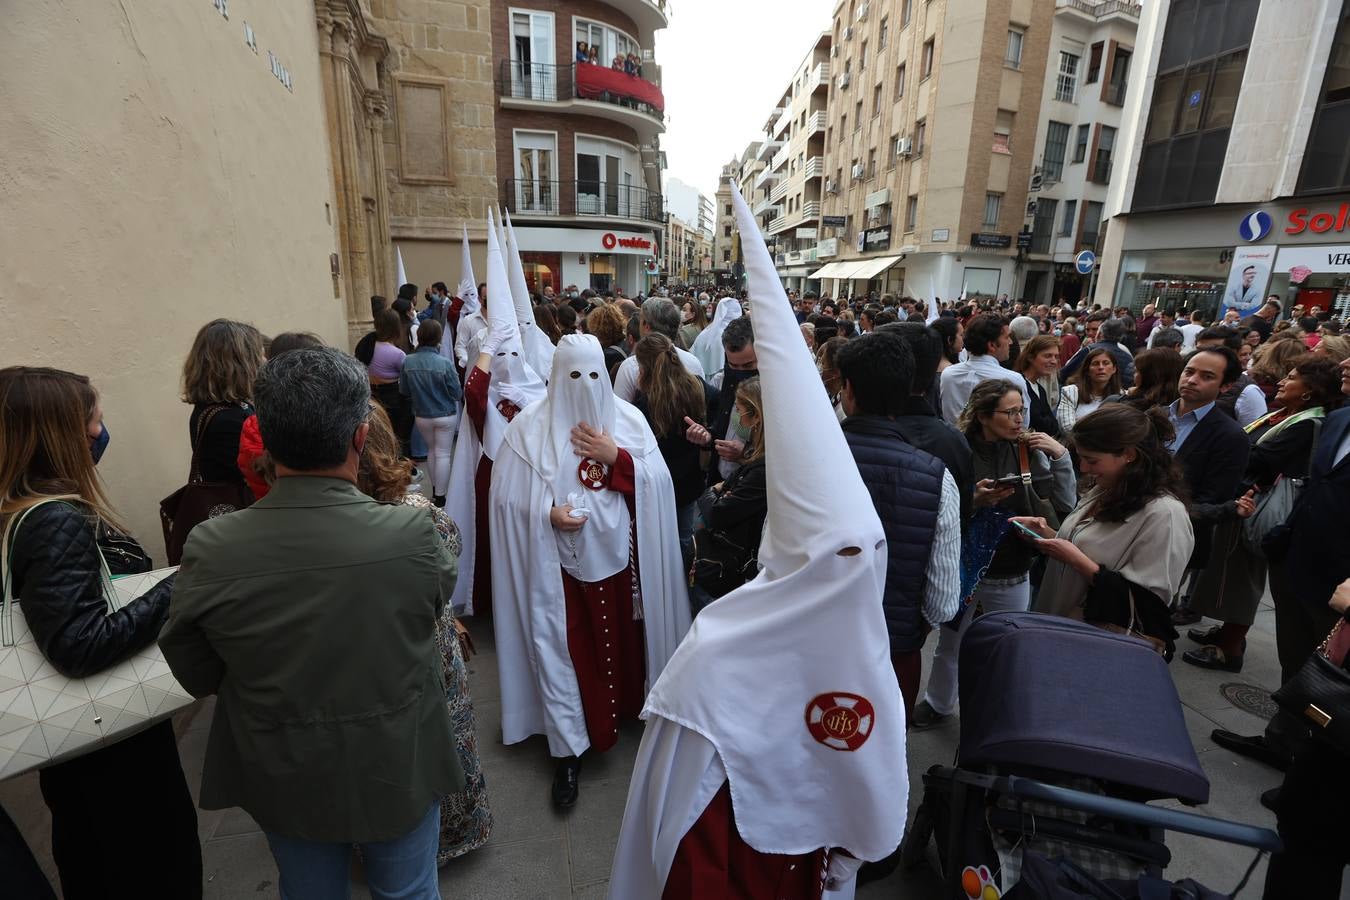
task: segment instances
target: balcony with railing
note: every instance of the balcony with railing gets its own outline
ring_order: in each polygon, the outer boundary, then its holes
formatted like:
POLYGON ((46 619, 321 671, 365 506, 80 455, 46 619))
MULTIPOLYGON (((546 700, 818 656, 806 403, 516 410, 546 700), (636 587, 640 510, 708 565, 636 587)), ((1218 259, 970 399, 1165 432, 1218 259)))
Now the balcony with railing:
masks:
POLYGON ((765 139, 761 141, 756 158, 762 161, 768 162, 784 145, 783 141, 766 136, 765 139))
POLYGON ((807 160, 804 167, 804 178, 809 179, 823 177, 825 173, 824 161, 823 157, 812 157, 807 160))
POLYGON ((823 133, 826 129, 827 116, 824 110, 812 113, 808 119, 806 132, 809 136, 818 133, 823 133))
POLYGON ((645 40, 647 35, 656 30, 668 27, 671 3, 666 0, 603 0, 610 6, 625 14, 636 23, 645 40))
POLYGON ((828 88, 830 77, 831 67, 829 61, 822 61, 815 66, 811 72, 807 87, 808 94, 813 93, 818 89, 823 87, 828 88))
POLYGON ((637 220, 655 223, 665 223, 663 198, 659 193, 640 187, 591 181, 571 181, 508 179, 502 183, 502 201, 507 210, 516 218, 541 217, 588 217, 637 220))
POLYGON ((1056 9, 1067 9, 1079 12, 1098 20, 1104 19, 1110 16, 1124 16, 1133 18, 1137 21, 1141 16, 1142 8, 1141 4, 1130 0, 1102 0, 1102 2, 1093 2, 1093 0, 1057 0, 1056 9))
POLYGON ((782 178, 773 186, 769 194, 770 199, 775 202, 783 199, 788 192, 790 185, 790 181, 786 178, 782 178))
POLYGON ((784 144, 771 160, 769 167, 773 170, 778 171, 783 174, 787 174, 786 169, 787 164, 792 155, 791 145, 784 144))
POLYGON ((660 88, 651 81, 601 66, 582 63, 551 65, 501 60, 497 79, 497 92, 506 108, 537 109, 540 104, 555 104, 628 125, 638 131, 645 142, 664 131, 664 97, 660 88))

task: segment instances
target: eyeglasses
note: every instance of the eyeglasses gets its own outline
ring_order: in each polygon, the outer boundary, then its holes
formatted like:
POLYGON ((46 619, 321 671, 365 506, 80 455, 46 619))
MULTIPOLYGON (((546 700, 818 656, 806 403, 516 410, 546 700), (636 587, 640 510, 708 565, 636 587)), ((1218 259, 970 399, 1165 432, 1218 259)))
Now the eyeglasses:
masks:
POLYGON ((1026 411, 1025 408, 1020 407, 1006 410, 993 410, 994 413, 1006 416, 1012 421, 1022 420, 1025 416, 1026 411))

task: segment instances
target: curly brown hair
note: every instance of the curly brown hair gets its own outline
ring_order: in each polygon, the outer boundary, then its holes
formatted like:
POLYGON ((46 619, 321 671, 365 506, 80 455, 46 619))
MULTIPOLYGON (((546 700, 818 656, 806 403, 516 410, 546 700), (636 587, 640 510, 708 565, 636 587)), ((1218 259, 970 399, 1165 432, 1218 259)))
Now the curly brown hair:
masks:
POLYGON ((370 427, 365 446, 360 459, 358 473, 358 486, 362 492, 381 502, 400 502, 412 478, 413 463, 400 454, 400 444, 388 415, 380 405, 372 401, 368 421, 370 427))
POLYGON ((1292 368, 1300 377, 1312 395, 1304 407, 1322 406, 1329 412, 1339 407, 1343 396, 1341 390, 1341 376, 1339 364, 1331 357, 1309 353, 1295 360, 1292 368))
POLYGON ((596 308, 586 317, 586 325, 588 333, 595 336, 600 342, 602 347, 609 347, 619 345, 623 342, 627 327, 627 319, 616 304, 607 303, 596 308))
POLYGON ((197 334, 184 364, 182 376, 182 401, 191 404, 244 403, 251 401, 254 380, 265 359, 266 342, 262 334, 252 325, 225 319, 216 319, 203 326, 197 334))

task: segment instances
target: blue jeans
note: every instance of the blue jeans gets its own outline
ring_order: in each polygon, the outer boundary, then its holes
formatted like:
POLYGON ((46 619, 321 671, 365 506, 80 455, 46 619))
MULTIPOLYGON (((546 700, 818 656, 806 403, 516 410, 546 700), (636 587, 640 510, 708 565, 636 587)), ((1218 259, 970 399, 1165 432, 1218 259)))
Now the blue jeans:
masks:
MULTIPOLYGON (((440 824, 440 801, 432 805, 424 819, 408 833, 392 840, 360 843, 370 894, 376 900, 440 900, 436 863, 440 824)), ((321 842, 293 838, 271 832, 265 833, 279 870, 280 894, 283 900, 344 900, 350 896, 350 842, 321 842)))

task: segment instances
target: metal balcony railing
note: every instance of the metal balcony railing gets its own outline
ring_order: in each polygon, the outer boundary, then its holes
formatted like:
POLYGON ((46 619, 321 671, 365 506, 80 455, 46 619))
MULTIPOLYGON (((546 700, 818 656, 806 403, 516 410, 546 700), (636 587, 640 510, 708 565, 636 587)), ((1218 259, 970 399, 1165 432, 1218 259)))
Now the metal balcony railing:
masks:
POLYGON ((803 204, 800 213, 800 219, 808 219, 819 218, 821 210, 821 204, 817 201, 810 201, 803 204))
POLYGON ((804 177, 809 179, 823 176, 825 171, 823 157, 812 157, 807 160, 804 167, 804 177))
POLYGON ((1056 6, 1062 8, 1072 8, 1098 19, 1111 14, 1121 13, 1139 18, 1143 9, 1141 4, 1124 0, 1104 0, 1104 2, 1090 2, 1090 0, 1057 0, 1056 6))
POLYGON ((568 181, 508 179, 502 184, 502 200, 508 211, 517 216, 570 216, 638 219, 658 223, 665 222, 663 197, 645 188, 592 181, 568 181))
POLYGON ((825 131, 826 127, 826 113, 823 111, 817 111, 808 118, 807 127, 807 133, 812 134, 825 131))
POLYGON ((810 79, 808 83, 808 93, 812 93, 821 86, 828 86, 830 77, 831 67, 829 61, 823 61, 815 66, 811 73, 810 79))
POLYGON ((573 100, 599 101, 628 108, 651 117, 659 122, 664 122, 663 112, 636 97, 606 91, 596 96, 582 97, 576 90, 574 64, 552 65, 501 60, 496 84, 498 96, 507 98, 551 102, 565 102, 573 100))

